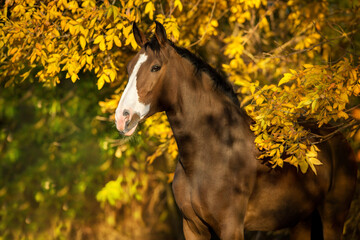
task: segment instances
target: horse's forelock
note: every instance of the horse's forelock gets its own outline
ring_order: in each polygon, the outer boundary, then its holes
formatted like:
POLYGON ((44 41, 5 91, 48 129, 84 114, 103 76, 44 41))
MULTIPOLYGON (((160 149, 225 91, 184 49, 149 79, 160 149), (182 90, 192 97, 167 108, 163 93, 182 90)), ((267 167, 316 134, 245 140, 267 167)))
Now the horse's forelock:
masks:
POLYGON ((151 41, 149 41, 144 45, 145 49, 146 50, 149 46, 151 50, 157 53, 159 53, 161 49, 161 45, 160 44, 154 35, 150 40, 151 41))

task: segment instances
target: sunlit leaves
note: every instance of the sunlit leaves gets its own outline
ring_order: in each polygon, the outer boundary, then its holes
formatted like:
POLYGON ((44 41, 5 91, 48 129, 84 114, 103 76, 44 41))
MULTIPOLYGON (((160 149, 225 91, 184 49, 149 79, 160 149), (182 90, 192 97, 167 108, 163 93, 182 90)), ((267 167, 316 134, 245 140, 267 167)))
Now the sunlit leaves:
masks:
POLYGON ((160 143, 158 147, 154 153, 147 157, 147 162, 151 163, 164 154, 168 154, 172 159, 176 159, 178 152, 177 146, 175 141, 173 137, 173 134, 170 127, 165 114, 158 114, 153 117, 149 119, 145 122, 145 126, 148 134, 152 137, 156 138, 160 143))
POLYGON ((177 21, 177 19, 172 16, 171 16, 168 18, 161 14, 159 14, 156 16, 156 20, 164 25, 164 26, 166 30, 167 34, 169 34, 171 39, 174 40, 178 40, 180 35, 179 28, 177 21))
POLYGON ((285 73, 283 78, 281 78, 278 84, 278 86, 279 86, 288 82, 289 82, 289 81, 294 79, 294 76, 290 73, 285 73))
POLYGON ((146 2, 145 13, 148 14, 149 14, 149 17, 152 21, 153 19, 155 8, 154 3, 150 1, 147 4, 146 2))
POLYGON ((105 43, 105 39, 103 35, 98 35, 94 40, 94 44, 99 44, 99 47, 101 51, 105 51, 106 47, 105 43))
POLYGON ((182 0, 175 0, 174 5, 174 7, 179 9, 180 13, 183 9, 183 5, 181 1, 182 0))
MULTIPOLYGON (((59 83, 58 75, 63 71, 74 82, 78 80, 79 71, 95 71, 99 79, 97 83, 100 89, 106 83, 113 81, 113 77, 107 78, 108 74, 102 74, 105 68, 110 68, 116 71, 123 62, 115 61, 115 58, 119 58, 122 54, 119 48, 130 45, 134 50, 138 47, 131 31, 133 21, 139 21, 141 17, 139 14, 142 10, 146 16, 153 21, 156 11, 154 1, 130 1, 124 2, 120 1, 120 5, 127 7, 121 9, 118 4, 111 4, 107 1, 99 4, 92 0, 80 1, 69 1, 61 0, 56 2, 51 1, 40 4, 24 1, 18 3, 8 2, 8 7, 12 7, 10 19, 1 22, 0 43, 1 47, 6 44, 7 50, 0 53, 2 76, 9 76, 7 86, 13 84, 15 79, 26 67, 23 61, 26 57, 27 63, 44 69, 37 74, 39 80, 45 84, 54 86, 59 83), (93 58, 94 53, 97 57, 95 62, 93 58), (53 61, 56 54, 56 62, 53 61), (71 63, 67 62, 71 59, 71 63), (7 67, 10 63, 11 67, 7 67)), ((170 35, 178 39, 180 34, 173 16, 166 17, 162 15, 170 35)), ((175 7, 182 8, 181 2, 177 1, 175 7)), ((6 19, 2 10, 0 17, 6 19)), ((22 79, 26 79, 26 75, 22 75, 22 79)))
MULTIPOLYGON (((252 101, 246 108, 248 112, 256 122, 251 128, 257 136, 255 142, 259 149, 263 152, 260 159, 269 158, 269 162, 274 166, 278 166, 282 167, 284 161, 300 168, 304 174, 309 166, 313 172, 316 173, 315 165, 322 165, 317 158, 318 149, 315 144, 321 140, 321 136, 313 136, 311 132, 311 128, 321 127, 326 124, 340 120, 344 121, 349 119, 346 107, 351 96, 358 96, 359 92, 352 91, 360 87, 360 77, 358 71, 358 67, 353 67, 348 59, 345 59, 332 66, 317 66, 309 64, 305 64, 303 69, 298 71, 290 69, 290 73, 285 73, 283 77, 279 80, 278 86, 272 85, 266 85, 252 95, 252 101), (306 120, 315 121, 315 124, 307 126, 306 120), (283 156, 289 156, 283 160, 283 156)), ((326 132, 323 137, 326 138, 326 132)))

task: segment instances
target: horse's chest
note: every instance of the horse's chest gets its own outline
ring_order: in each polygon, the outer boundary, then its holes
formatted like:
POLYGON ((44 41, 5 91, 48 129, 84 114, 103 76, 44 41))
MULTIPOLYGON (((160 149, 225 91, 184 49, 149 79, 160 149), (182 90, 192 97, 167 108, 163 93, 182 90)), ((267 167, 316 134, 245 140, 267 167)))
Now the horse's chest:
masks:
MULTIPOLYGON (((215 226, 221 216, 224 209, 229 209, 229 207, 236 204, 232 203, 233 201, 238 202, 244 202, 243 199, 239 199, 235 196, 241 196, 247 198, 248 194, 244 192, 239 194, 242 188, 237 185, 230 184, 226 178, 212 177, 202 174, 196 175, 196 177, 190 178, 182 171, 177 170, 174 179, 173 186, 173 190, 176 202, 179 208, 186 218, 196 218, 206 222, 211 226, 215 226)), ((246 192, 248 192, 247 188, 246 192)))
POLYGON ((196 216, 202 217, 207 214, 204 212, 208 211, 210 195, 211 189, 211 184, 205 185, 206 182, 210 183, 206 177, 197 179, 195 180, 186 175, 183 169, 179 163, 178 165, 175 174, 172 187, 175 199, 178 206, 182 213, 188 218, 196 216))

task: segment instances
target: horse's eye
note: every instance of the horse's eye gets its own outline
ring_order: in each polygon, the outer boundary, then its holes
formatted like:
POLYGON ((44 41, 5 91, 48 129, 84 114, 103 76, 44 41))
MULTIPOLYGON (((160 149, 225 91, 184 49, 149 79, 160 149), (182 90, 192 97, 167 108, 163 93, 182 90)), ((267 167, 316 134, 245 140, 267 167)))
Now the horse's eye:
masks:
POLYGON ((152 65, 151 72, 156 72, 160 70, 161 68, 162 67, 158 65, 154 65, 153 67, 152 65))

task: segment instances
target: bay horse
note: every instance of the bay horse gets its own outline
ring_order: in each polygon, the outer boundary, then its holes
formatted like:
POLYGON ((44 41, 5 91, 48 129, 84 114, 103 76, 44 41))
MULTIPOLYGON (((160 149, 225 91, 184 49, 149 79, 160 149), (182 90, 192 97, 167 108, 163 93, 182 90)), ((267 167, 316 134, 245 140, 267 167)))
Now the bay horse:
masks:
POLYGON ((281 169, 272 170, 256 159, 259 153, 254 144, 254 136, 249 127, 251 122, 245 112, 240 107, 239 101, 230 83, 208 64, 186 49, 177 46, 167 38, 165 28, 156 21, 155 33, 149 42, 134 23, 133 32, 136 42, 142 48, 128 64, 129 81, 122 95, 115 113, 116 125, 118 131, 127 136, 133 134, 139 122, 159 111, 165 110, 179 150, 179 157, 172 186, 176 202, 183 215, 183 230, 186 240, 207 240, 211 239, 234 240, 244 240, 244 229, 252 231, 269 231, 290 227, 290 239, 322 239, 329 240, 341 238, 344 222, 348 213, 355 187, 357 168, 353 151, 343 136, 339 134, 318 146, 320 150, 319 157, 323 164, 318 170, 317 176, 309 171, 305 174, 298 173, 295 167, 285 166, 281 169))

